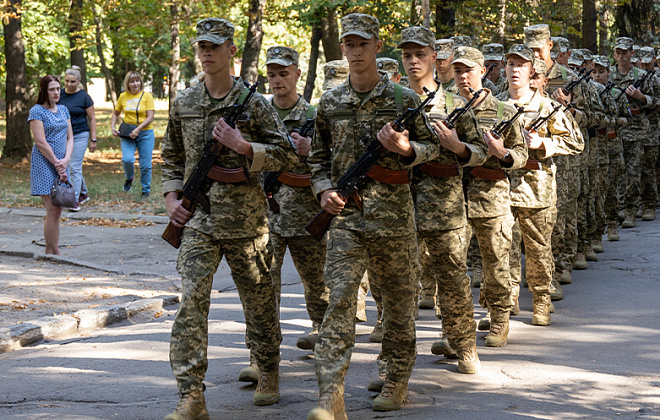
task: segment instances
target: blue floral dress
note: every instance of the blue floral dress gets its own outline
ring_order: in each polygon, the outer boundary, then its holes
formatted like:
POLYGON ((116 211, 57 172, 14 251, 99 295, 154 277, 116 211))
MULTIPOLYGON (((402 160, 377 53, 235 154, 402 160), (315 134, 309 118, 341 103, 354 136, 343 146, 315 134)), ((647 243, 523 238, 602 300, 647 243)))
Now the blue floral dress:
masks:
MULTIPOLYGON (((71 118, 68 110, 64 105, 57 105, 57 112, 53 112, 38 104, 30 109, 28 121, 35 120, 42 121, 44 128, 46 140, 52 149, 56 157, 59 159, 65 158, 68 127, 68 120, 71 118)), ((32 149, 30 177, 31 189, 31 195, 48 195, 51 187, 58 175, 54 165, 45 158, 38 149, 35 144, 32 149)))

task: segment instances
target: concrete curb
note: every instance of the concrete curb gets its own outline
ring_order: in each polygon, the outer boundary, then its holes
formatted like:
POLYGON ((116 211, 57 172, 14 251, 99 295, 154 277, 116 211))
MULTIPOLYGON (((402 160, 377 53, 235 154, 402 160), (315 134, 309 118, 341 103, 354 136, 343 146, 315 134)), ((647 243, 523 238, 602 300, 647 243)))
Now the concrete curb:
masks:
MULTIPOLYGON (((148 221, 157 224, 167 224, 170 219, 166 216, 116 213, 94 212, 83 211, 81 212, 65 212, 62 213, 64 217, 74 220, 87 220, 92 218, 96 218, 116 220, 137 220, 148 221)), ((14 214, 19 216, 42 217, 46 215, 46 212, 44 208, 8 208, 0 207, 0 214, 14 214)))
POLYGON ((96 308, 80 310, 70 315, 59 315, 39 318, 35 320, 17 324, 6 328, 0 328, 0 354, 21 348, 38 342, 44 339, 59 339, 68 338, 80 333, 96 330, 130 318, 147 311, 158 311, 166 307, 180 302, 180 297, 175 295, 158 298, 144 299, 127 303, 96 308))

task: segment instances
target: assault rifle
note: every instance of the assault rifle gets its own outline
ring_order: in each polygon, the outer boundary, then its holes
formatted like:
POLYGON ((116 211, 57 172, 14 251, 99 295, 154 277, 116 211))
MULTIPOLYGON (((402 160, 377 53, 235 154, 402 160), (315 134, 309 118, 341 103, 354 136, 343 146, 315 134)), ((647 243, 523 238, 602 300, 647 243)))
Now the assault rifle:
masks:
POLYGON ((561 88, 564 95, 572 94, 573 91, 582 81, 589 80, 590 74, 595 70, 593 69, 587 71, 586 68, 582 68, 578 73, 578 78, 570 82, 564 87, 561 88))
MULTIPOLYGON (((651 75, 655 75, 655 70, 651 71, 647 71, 647 73, 642 78, 638 79, 632 83, 630 84, 634 87, 638 89, 643 86, 644 83, 651 75)), ((621 96, 625 93, 626 89, 623 89, 620 93, 616 98, 617 102, 621 96)))
MULTIPOLYGON (((279 205, 273 196, 273 195, 282 183, 278 179, 282 171, 267 171, 264 176, 264 184, 263 188, 267 199, 268 206, 273 212, 278 213, 280 209, 279 205)), ((315 119, 309 117, 300 129, 299 133, 301 137, 309 137, 314 129, 315 119)))
POLYGON ((562 105, 557 103, 558 104, 553 104, 553 109, 548 115, 544 117, 540 116, 538 117, 532 122, 529 125, 526 129, 531 132, 536 132, 554 116, 562 107, 562 105))
POLYGON ((464 107, 456 108, 451 112, 446 120, 442 121, 445 126, 450 129, 454 128, 456 123, 461 116, 468 111, 473 104, 479 97, 483 91, 483 89, 476 92, 471 88, 468 89, 472 95, 472 97, 467 103, 464 107))
POLYGON ((605 88, 602 93, 601 91, 600 97, 603 98, 616 86, 616 83, 614 82, 609 82, 605 87, 605 88))
POLYGON ((497 124, 490 132, 493 137, 500 139, 502 136, 525 111, 524 107, 515 105, 518 111, 508 120, 504 120, 497 124))
POLYGON ((496 63, 492 63, 488 65, 487 64, 487 69, 486 73, 482 77, 482 82, 484 82, 492 71, 493 69, 496 65, 496 63))
MULTIPOLYGON (((188 210, 193 211, 195 203, 199 204, 207 214, 210 213, 210 204, 203 192, 205 185, 209 182, 207 176, 208 173, 222 149, 222 144, 211 137, 206 143, 204 147, 204 151, 202 156, 196 165, 191 175, 186 182, 182 194, 182 206, 188 210)), ((228 115, 222 119, 231 127, 235 129, 238 118, 247 108, 249 102, 256 91, 259 81, 251 85, 244 81, 245 86, 248 88, 248 93, 242 102, 239 100, 232 108, 228 115)), ((175 227, 170 220, 162 236, 166 241, 176 248, 179 248, 183 231, 183 227, 175 227)))
MULTIPOLYGON (((365 152, 342 176, 337 183, 336 189, 338 194, 345 200, 350 196, 357 192, 357 185, 367 176, 367 172, 375 165, 385 150, 379 140, 375 139, 370 142, 365 152)), ((435 96, 435 91, 431 92, 424 87, 424 91, 429 96, 416 108, 409 108, 398 118, 392 123, 392 127, 398 132, 403 132, 425 108, 435 96)), ((330 226, 331 221, 336 216, 322 209, 304 228, 317 239, 322 240, 330 226)))

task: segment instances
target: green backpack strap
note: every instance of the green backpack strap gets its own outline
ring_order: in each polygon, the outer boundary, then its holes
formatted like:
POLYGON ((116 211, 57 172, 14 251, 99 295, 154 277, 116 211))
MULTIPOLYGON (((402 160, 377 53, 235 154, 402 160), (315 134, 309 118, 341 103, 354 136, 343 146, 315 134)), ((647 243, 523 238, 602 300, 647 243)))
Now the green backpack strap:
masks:
POLYGON ((560 66, 561 75, 563 80, 567 80, 567 76, 568 77, 566 68, 564 66, 560 66))
POLYGON ((403 90, 402 86, 398 84, 394 84, 395 96, 395 102, 397 109, 397 114, 401 115, 403 111, 403 90))
POLYGON ((239 98, 239 102, 241 103, 245 100, 249 93, 249 88, 245 87, 241 94, 241 95, 239 98))
POLYGON ((309 105, 307 109, 306 118, 307 119, 313 119, 316 109, 316 107, 312 105, 309 105))
POLYGON ((452 112, 454 107, 453 99, 454 101, 453 95, 451 92, 447 92, 445 93, 446 97, 446 109, 448 113, 448 114, 452 112))
POLYGON ((504 102, 500 101, 498 103, 497 116, 497 120, 498 124, 503 121, 504 106, 504 102))
POLYGON ((633 68, 634 74, 634 81, 637 81, 638 79, 638 68, 636 67, 633 68))

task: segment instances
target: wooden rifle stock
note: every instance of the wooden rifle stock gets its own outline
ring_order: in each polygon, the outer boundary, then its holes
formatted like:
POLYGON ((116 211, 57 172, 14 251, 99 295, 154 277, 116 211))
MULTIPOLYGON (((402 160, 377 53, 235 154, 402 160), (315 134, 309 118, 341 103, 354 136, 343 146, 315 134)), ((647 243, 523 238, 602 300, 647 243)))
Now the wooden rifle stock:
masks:
POLYGON ((331 223, 335 216, 325 210, 321 210, 315 215, 313 219, 308 222, 305 228, 310 234, 318 240, 321 241, 324 237, 326 233, 329 228, 331 223))
MULTIPOLYGON (((162 238, 174 247, 178 249, 180 246, 184 227, 177 227, 170 221, 162 235, 162 238)), ((182 206, 188 210, 193 211, 193 204, 188 200, 184 197, 182 201, 182 206)))

